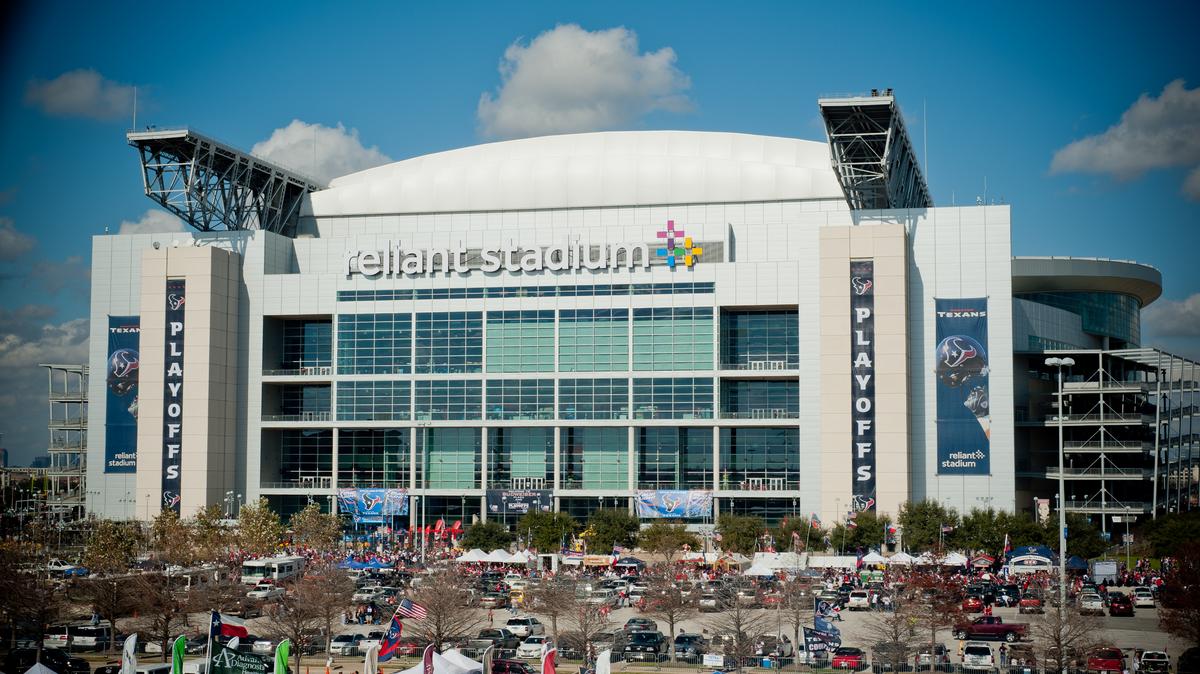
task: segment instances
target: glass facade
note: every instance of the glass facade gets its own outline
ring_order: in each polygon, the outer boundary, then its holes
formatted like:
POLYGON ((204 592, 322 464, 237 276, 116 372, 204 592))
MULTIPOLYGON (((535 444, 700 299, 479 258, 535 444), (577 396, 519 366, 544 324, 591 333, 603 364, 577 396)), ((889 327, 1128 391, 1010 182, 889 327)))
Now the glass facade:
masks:
POLYGON ((482 371, 482 359, 483 325, 481 312, 443 312, 439 313, 423 312, 416 314, 414 332, 415 354, 415 372, 419 374, 444 374, 477 373, 482 371))
POLYGON ((1112 338, 1124 344, 1111 344, 1105 348, 1140 347, 1140 302, 1136 297, 1119 293, 1099 292, 1064 292, 1015 293, 1013 298, 1019 298, 1069 311, 1081 317, 1083 332, 1112 338))
POLYGON ((798 369, 799 357, 798 334, 798 310, 766 310, 758 311, 736 310, 723 310, 721 314, 720 339, 721 369, 798 369))
POLYGON ((278 478, 281 483, 296 485, 304 484, 308 480, 332 477, 332 429, 289 429, 278 431, 278 478))
POLYGON ((713 320, 711 307, 675 307, 671 308, 640 308, 634 310, 633 341, 633 369, 641 371, 670 371, 713 370, 713 320))
POLYGON ((554 379, 513 379, 511 380, 488 380, 487 385, 487 420, 511 420, 554 419, 554 379))
POLYGON ((331 387, 327 385, 281 385, 277 387, 278 393, 278 409, 283 418, 291 418, 298 417, 302 419, 309 417, 316 419, 327 417, 331 409, 331 387))
POLYGON ((635 419, 709 419, 713 417, 713 378, 639 378, 633 380, 633 407, 635 419))
POLYGON ((555 311, 500 311, 487 313, 486 356, 488 372, 505 373, 554 372, 554 341, 555 311))
POLYGON ((337 419, 344 421, 377 421, 408 420, 410 416, 410 381, 345 381, 337 383, 337 419))
POLYGON ((720 432, 720 490, 733 490, 767 491, 799 488, 800 461, 798 428, 722 428, 720 432))
POLYGON ((435 380, 429 381, 417 380, 415 384, 414 406, 415 418, 419 420, 477 420, 481 418, 481 408, 482 382, 478 380, 435 380))
POLYGON ((502 427, 488 429, 488 487, 498 489, 540 489, 553 487, 554 459, 554 429, 543 427, 502 427))
POLYGON ((713 489, 713 429, 705 427, 643 427, 637 429, 637 489, 713 489))
POLYGON ((338 316, 337 327, 338 342, 337 347, 338 359, 337 370, 339 374, 407 374, 411 373, 412 351, 412 317, 408 314, 343 314, 338 316))
MULTIPOLYGON (((762 518, 767 526, 774 527, 779 525, 785 520, 804 516, 799 511, 799 498, 732 498, 722 500, 722 511, 741 516, 752 516, 762 518)), ((776 541, 777 546, 783 549, 790 549, 791 542, 787 541, 776 541)), ((802 538, 805 532, 801 531, 802 538)))
POLYGON ((338 302, 437 300, 526 297, 531 298, 558 297, 610 297, 665 294, 675 296, 687 294, 713 294, 716 285, 711 282, 681 282, 671 283, 523 286, 458 288, 390 289, 337 291, 338 302))
POLYGON ((721 417, 728 419, 766 419, 799 418, 799 380, 739 380, 723 379, 721 383, 721 417))
POLYGON ((481 433, 479 428, 442 428, 424 427, 417 430, 418 453, 421 463, 418 471, 417 482, 427 488, 438 489, 479 489, 481 461, 481 433))
POLYGON ((558 408, 560 418, 568 420, 594 420, 629 419, 629 383, 627 379, 561 379, 559 383, 558 408))
POLYGON ((559 370, 564 372, 625 371, 629 370, 629 328, 628 309, 597 309, 593 310, 563 310, 559 312, 559 370))
POLYGON ((405 488, 409 486, 410 447, 410 428, 389 428, 385 429, 340 429, 338 435, 338 486, 352 487, 394 487, 405 488))
POLYGON ((283 327, 282 355, 280 364, 283 369, 296 369, 320 367, 328 367, 332 365, 332 324, 329 319, 322 320, 289 320, 284 322, 283 327))
POLYGON ((628 469, 628 433, 625 427, 571 427, 561 429, 561 486, 566 489, 617 489, 624 490, 629 488, 628 469))

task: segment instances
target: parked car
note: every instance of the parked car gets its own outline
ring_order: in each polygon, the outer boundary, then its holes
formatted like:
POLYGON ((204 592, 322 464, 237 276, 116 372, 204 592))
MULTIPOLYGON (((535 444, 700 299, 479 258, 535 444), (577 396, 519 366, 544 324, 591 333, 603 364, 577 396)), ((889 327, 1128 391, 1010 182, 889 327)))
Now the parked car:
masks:
POLYGON ((1133 617, 1135 613, 1134 605, 1130 597, 1126 594, 1113 592, 1109 596, 1109 603, 1108 608, 1110 616, 1124 616, 1133 617))
POLYGON ((682 633, 675 637, 673 646, 676 659, 695 660, 707 652, 707 643, 703 636, 699 634, 689 633, 682 633))
POLYGON ((866 658, 863 650, 855 647, 840 647, 833 651, 832 659, 830 664, 835 669, 847 669, 857 671, 865 668, 866 664, 866 658))
POLYGON ((1083 593, 1079 595, 1078 603, 1080 613, 1084 615, 1103 615, 1105 611, 1105 604, 1099 593, 1083 593))
POLYGON ((785 635, 761 635, 755 642, 755 655, 761 657, 784 658, 794 656, 794 647, 789 637, 785 635))
POLYGON ((382 631, 371 631, 360 641, 359 646, 360 652, 365 653, 371 648, 379 645, 386 633, 382 631))
POLYGON ((1125 666, 1125 657, 1123 652, 1119 649, 1115 647, 1100 647, 1089 652, 1086 663, 1086 668, 1088 672, 1114 672, 1119 673, 1123 671, 1125 666))
POLYGON ((516 657, 522 659, 539 659, 553 643, 549 637, 541 635, 534 635, 526 638, 516 650, 516 657))
POLYGON ((942 644, 927 644, 918 648, 917 651, 916 661, 922 669, 927 669, 932 665, 936 671, 950 671, 951 667, 949 650, 942 644))
POLYGON ((1018 605, 1018 609, 1020 614, 1031 613, 1044 613, 1044 600, 1042 595, 1035 591, 1028 591, 1021 596, 1018 605))
POLYGON ((995 605, 999 606, 1008 607, 1018 606, 1020 601, 1020 588, 1016 585, 1004 585, 997 590, 995 596, 995 605))
POLYGON ((872 649, 871 660, 872 667, 876 672, 883 671, 902 671, 911 665, 910 652, 906 644, 895 642, 881 642, 874 645, 872 649))
POLYGON ((1200 647, 1193 647, 1184 651, 1178 659, 1176 665, 1178 674, 1195 674, 1200 673, 1200 647))
POLYGON ((667 643, 665 637, 658 631, 635 631, 627 634, 625 643, 622 650, 625 661, 647 660, 654 662, 661 660, 667 649, 667 643))
POLYGON ((1142 587, 1133 588, 1132 596, 1135 607, 1140 608, 1154 608, 1156 604, 1154 594, 1150 588, 1142 587))
MULTIPOLYGON (((187 637, 185 644, 185 653, 190 654, 199 654, 204 653, 207 647, 207 637, 200 635, 187 637)), ((162 643, 156 640, 154 641, 148 641, 144 643, 143 652, 147 654, 162 654, 162 643)), ((172 637, 171 642, 175 640, 172 637)))
MULTIPOLYGON (((87 661, 82 658, 70 656, 63 650, 43 647, 41 654, 41 663, 58 674, 90 674, 90 667, 87 661)), ((25 648, 18 648, 10 652, 3 661, 5 672, 17 672, 24 673, 38 661, 38 654, 37 649, 25 648)))
POLYGON ((520 639, 507 629, 502 628, 498 629, 484 629, 480 631, 477 637, 468 643, 470 647, 481 651, 489 646, 494 647, 498 650, 516 650, 520 644, 520 639))
POLYGON ((701 612, 713 612, 721 610, 725 608, 725 603, 721 598, 719 594, 711 592, 706 592, 700 595, 698 602, 698 607, 701 612))
POLYGON ((281 587, 270 583, 259 583, 245 595, 248 599, 267 600, 281 597, 285 594, 285 590, 281 587))
POLYGON ((340 634, 335 636, 331 642, 330 647, 331 654, 342 656, 355 656, 361 653, 359 646, 362 640, 363 635, 356 633, 351 634, 340 634))
POLYGON ((981 597, 974 595, 969 595, 963 599, 961 606, 961 611, 968 613, 978 613, 983 611, 984 605, 981 597))
POLYGON ((525 663, 518 660, 504 659, 492 660, 491 669, 491 674, 538 674, 535 670, 525 663))
POLYGON ((1148 674, 1167 674, 1170 669, 1170 659, 1167 653, 1160 651, 1143 651, 1138 659, 1138 671, 1148 674))
POLYGON ((626 632, 639 631, 658 631, 658 626, 657 622, 651 619, 634 617, 627 620, 621 629, 626 632))
POLYGON ((397 643, 396 652, 397 655, 406 656, 415 656, 420 655, 427 644, 423 643, 412 638, 403 638, 397 643))
POLYGON ((859 610, 870 609, 870 593, 865 590, 855 590, 849 593, 846 606, 850 611, 859 610))
POLYGON ((995 668, 995 659, 991 646, 985 642, 975 641, 969 641, 964 645, 963 654, 962 667, 964 671, 976 670, 985 670, 990 671, 995 668))
POLYGON ((1018 641, 1025 635, 1029 625, 1021 623, 1005 623, 1000 616, 984 616, 967 623, 960 623, 955 625, 953 633, 956 639, 962 640, 988 638, 1001 638, 1010 643, 1018 641))
POLYGON ((536 635, 543 635, 545 632, 545 626, 536 618, 529 616, 510 618, 506 623, 505 627, 515 635, 521 638, 524 638, 536 635))
POLYGON ((509 599, 508 595, 494 592, 490 592, 483 595, 480 599, 479 604, 481 608, 495 609, 500 608, 506 608, 509 603, 509 599))

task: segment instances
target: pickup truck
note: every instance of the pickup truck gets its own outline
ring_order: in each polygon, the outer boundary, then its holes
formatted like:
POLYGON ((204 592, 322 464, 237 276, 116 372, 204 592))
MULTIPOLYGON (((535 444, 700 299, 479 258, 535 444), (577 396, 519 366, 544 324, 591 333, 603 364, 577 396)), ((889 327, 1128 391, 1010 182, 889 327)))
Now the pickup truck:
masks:
POLYGON ((467 643, 467 648, 478 650, 481 654, 485 648, 494 646, 498 650, 510 650, 514 651, 520 646, 521 640, 508 629, 501 628, 497 629, 487 629, 481 630, 476 638, 467 643))
POLYGON ((954 626, 954 635, 957 640, 1000 638, 1010 643, 1018 641, 1026 635, 1028 628, 1028 624, 1018 623, 1004 623, 1002 618, 995 616, 984 616, 967 623, 960 623, 954 626))
POLYGON ((282 597, 285 593, 284 588, 268 583, 258 583, 251 591, 247 592, 246 597, 250 599, 264 600, 268 600, 282 597))

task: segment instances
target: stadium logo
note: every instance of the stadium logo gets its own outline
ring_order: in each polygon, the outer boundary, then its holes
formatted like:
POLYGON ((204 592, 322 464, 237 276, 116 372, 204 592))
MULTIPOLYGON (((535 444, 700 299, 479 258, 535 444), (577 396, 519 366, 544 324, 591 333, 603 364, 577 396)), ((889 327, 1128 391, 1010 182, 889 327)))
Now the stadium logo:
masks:
POLYGON ((666 258, 667 266, 673 270, 676 266, 678 258, 682 257, 685 265, 689 269, 693 267, 703 252, 702 248, 695 245, 692 238, 685 236, 685 230, 675 230, 674 220, 668 220, 666 230, 657 232, 657 238, 665 240, 666 246, 656 250, 658 256, 666 258), (677 239, 682 239, 682 246, 677 245, 677 239))
POLYGON ((852 278, 852 288, 855 294, 859 296, 865 295, 873 286, 873 280, 869 279, 864 281, 861 277, 856 276, 852 278))

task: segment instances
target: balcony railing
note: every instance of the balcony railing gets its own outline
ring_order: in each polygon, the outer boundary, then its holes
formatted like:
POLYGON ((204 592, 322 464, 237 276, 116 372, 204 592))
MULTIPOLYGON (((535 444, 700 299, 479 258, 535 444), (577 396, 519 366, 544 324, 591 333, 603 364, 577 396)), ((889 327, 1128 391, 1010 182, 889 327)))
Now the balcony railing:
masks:
POLYGON ((1064 449, 1068 451, 1097 450, 1115 453, 1142 452, 1152 451, 1153 443, 1149 441, 1118 441, 1111 439, 1106 439, 1102 444, 1099 440, 1069 441, 1064 442, 1064 449))
POLYGON ((49 428, 60 429, 67 429, 86 428, 87 424, 87 420, 86 417, 80 417, 78 418, 56 419, 50 419, 49 424, 49 428))
POLYGON ((289 480, 260 483, 260 488, 269 489, 289 488, 304 489, 328 489, 332 488, 333 480, 332 476, 304 476, 289 480))
POLYGON ((332 413, 328 411, 309 411, 296 414, 263 414, 262 421, 271 422, 324 422, 332 420, 332 413))
POLYGON ((721 363, 720 368, 724 370, 751 371, 782 371, 798 369, 798 363, 790 363, 785 359, 757 359, 739 363, 721 363))
POLYGON ((333 369, 332 365, 325 365, 321 366, 302 366, 297 368, 283 369, 265 369, 261 372, 263 376, 320 376, 325 377, 333 375, 333 369))
MULTIPOLYGON (((1065 479, 1112 480, 1137 480, 1150 479, 1153 470, 1138 468, 1123 468, 1109 467, 1102 471, 1096 468, 1081 468, 1065 467, 1062 472, 1065 479)), ((1046 468, 1046 478, 1057 479, 1059 472, 1058 466, 1046 468)))
POLYGON ((87 402, 88 396, 86 392, 74 391, 69 392, 54 392, 49 394, 48 400, 54 402, 87 402))
POLYGON ((1103 503, 1097 498, 1089 501, 1075 500, 1069 500, 1065 502, 1065 507, 1068 512, 1119 514, 1127 512, 1136 513, 1148 513, 1151 505, 1145 502, 1122 501, 1112 500, 1103 503))
POLYGON ((799 418, 799 411, 785 408, 759 408, 761 409, 739 410, 723 410, 721 414, 721 418, 726 419, 795 419, 799 418))

